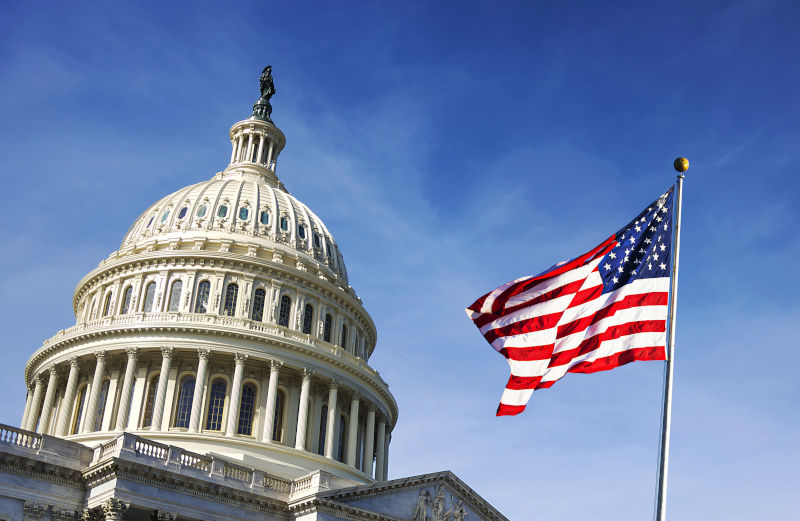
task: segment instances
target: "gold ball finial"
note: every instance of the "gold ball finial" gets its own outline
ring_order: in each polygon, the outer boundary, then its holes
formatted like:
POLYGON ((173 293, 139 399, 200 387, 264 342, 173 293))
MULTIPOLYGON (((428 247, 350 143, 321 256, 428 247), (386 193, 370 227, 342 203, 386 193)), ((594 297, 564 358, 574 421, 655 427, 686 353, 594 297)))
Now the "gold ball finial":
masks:
POLYGON ((683 157, 678 157, 673 164, 675 170, 681 173, 685 172, 689 167, 689 162, 687 158, 683 157))

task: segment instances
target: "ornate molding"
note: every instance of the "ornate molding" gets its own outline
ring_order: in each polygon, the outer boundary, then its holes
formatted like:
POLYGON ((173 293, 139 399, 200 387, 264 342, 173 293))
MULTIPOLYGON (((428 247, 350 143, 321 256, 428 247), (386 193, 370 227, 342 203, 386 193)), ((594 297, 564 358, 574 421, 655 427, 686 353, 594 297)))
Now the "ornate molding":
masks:
POLYGON ((44 514, 49 508, 49 506, 45 504, 36 502, 29 501, 25 501, 23 505, 23 517, 24 521, 38 521, 44 514))

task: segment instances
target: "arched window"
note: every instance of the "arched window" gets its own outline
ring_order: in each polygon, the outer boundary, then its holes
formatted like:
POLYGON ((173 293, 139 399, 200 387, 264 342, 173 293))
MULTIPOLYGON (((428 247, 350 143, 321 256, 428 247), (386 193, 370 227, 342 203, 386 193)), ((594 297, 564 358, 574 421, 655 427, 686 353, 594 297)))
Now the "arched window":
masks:
POLYGON ((108 316, 111 311, 111 300, 112 294, 110 291, 106 296, 104 303, 103 310, 103 316, 108 316))
POLYGON ((168 311, 173 312, 179 311, 182 289, 182 280, 177 280, 172 283, 170 294, 170 298, 168 307, 168 311))
POLYGON ((230 283, 227 287, 223 310, 223 314, 229 316, 233 316, 235 313, 237 299, 238 293, 238 285, 235 283, 230 283))
POLYGON ((324 455, 325 451, 325 443, 327 427, 328 406, 327 404, 322 406, 320 421, 320 426, 318 442, 318 454, 324 455))
POLYGON ((212 383, 208 401, 207 414, 206 429, 220 431, 222 427, 224 409, 224 405, 227 385, 224 379, 218 378, 212 383))
POLYGON ((273 421, 273 425, 272 440, 274 441, 281 442, 283 437, 283 423, 285 404, 285 392, 282 390, 278 390, 276 397, 276 403, 273 421))
POLYGON ((207 308, 210 290, 210 282, 207 280, 203 280, 198 286, 195 309, 195 313, 207 313, 207 308))
POLYGON ((83 409, 86 396, 87 385, 82 386, 77 395, 70 433, 71 434, 78 434, 82 420, 83 409))
POLYGON ((323 340, 327 342, 331 341, 332 318, 330 314, 326 314, 324 323, 323 336, 323 340))
POLYGON ((237 433, 244 435, 251 435, 254 416, 256 393, 256 389, 254 385, 248 383, 243 386, 241 395, 238 422, 237 433))
POLYGON ((155 398, 157 391, 159 377, 158 373, 150 379, 145 400, 144 412, 142 419, 142 427, 150 427, 152 422, 153 408, 154 408, 155 398))
POLYGON ((263 321, 263 313, 266 294, 264 289, 259 288, 255 292, 253 303, 252 315, 251 316, 253 320, 258 321, 263 321))
POLYGON ((279 312, 278 325, 288 327, 289 325, 291 301, 290 297, 286 295, 282 295, 280 302, 280 307, 279 312))
POLYGON ((181 380, 175 414, 174 426, 181 428, 189 428, 195 385, 196 381, 194 376, 188 375, 181 380))
POLYGON ((156 282, 151 282, 146 286, 144 304, 142 310, 145 312, 150 312, 153 310, 153 306, 155 297, 156 282))
POLYGON ((340 340, 340 347, 345 348, 346 350, 347 344, 347 334, 348 332, 347 327, 344 323, 342 326, 340 340))
POLYGON ((100 394, 98 398, 98 406, 97 413, 93 427, 92 431, 98 431, 102 428, 103 414, 104 416, 107 401, 109 388, 110 383, 109 380, 104 380, 101 385, 100 394))
POLYGON ((344 462, 344 458, 345 448, 347 444, 346 436, 347 434, 347 418, 343 413, 339 420, 339 427, 338 431, 339 437, 339 441, 336 459, 341 462, 344 462))
POLYGON ((303 321, 302 328, 302 332, 306 334, 310 334, 312 329, 313 310, 313 306, 307 303, 304 307, 303 321))
POLYGON ((90 312, 88 319, 90 320, 94 318, 96 305, 96 299, 92 299, 92 304, 90 312))
POLYGON ((123 294, 123 300, 121 309, 119 314, 127 314, 129 311, 130 303, 132 295, 132 286, 128 286, 125 290, 123 294))

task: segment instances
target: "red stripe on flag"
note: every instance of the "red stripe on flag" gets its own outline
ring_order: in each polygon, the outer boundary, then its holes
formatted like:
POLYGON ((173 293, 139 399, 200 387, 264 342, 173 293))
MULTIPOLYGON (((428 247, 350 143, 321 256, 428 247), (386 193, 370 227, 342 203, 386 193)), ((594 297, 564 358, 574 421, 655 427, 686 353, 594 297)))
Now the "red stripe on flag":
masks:
POLYGON ((510 336, 549 329, 555 327, 563 313, 560 312, 551 314, 534 317, 501 327, 496 329, 489 330, 483 335, 490 344, 498 338, 510 336))
POLYGON ((599 297, 602 293, 603 287, 602 285, 598 285, 593 287, 578 291, 570 303, 568 307, 569 308, 575 307, 595 299, 599 297))
POLYGON ((530 300, 517 305, 504 309, 499 313, 495 314, 491 313, 484 314, 474 320, 475 325, 480 328, 493 321, 516 311, 542 303, 567 294, 576 293, 580 288, 584 280, 578 280, 553 289, 530 300))
POLYGON ((525 405, 516 406, 508 405, 500 403, 495 416, 514 415, 519 414, 525 410, 525 405))
POLYGON ((529 377, 517 376, 511 375, 508 382, 506 386, 507 389, 516 390, 520 390, 531 389, 538 385, 542 378, 542 376, 533 376, 529 377))
POLYGON ((584 330, 590 326, 605 318, 612 316, 619 310, 632 308, 642 306, 667 305, 668 301, 668 292, 649 292, 651 293, 629 295, 618 301, 613 302, 609 305, 588 316, 582 317, 569 323, 559 326, 556 338, 561 338, 584 330))
POLYGON ((662 361, 666 360, 665 346, 652 346, 626 350, 607 357, 604 357, 591 362, 582 362, 567 370, 568 372, 577 373, 590 373, 608 370, 636 361, 662 361))
POLYGON ((576 347, 572 349, 560 352, 554 355, 547 367, 553 367, 566 364, 577 357, 590 352, 598 348, 603 341, 610 340, 633 334, 645 332, 665 332, 666 320, 646 320, 642 321, 631 322, 610 327, 603 332, 593 336, 584 340, 576 347))
POLYGON ((508 359, 519 361, 531 361, 548 359, 552 356, 554 348, 554 344, 548 344, 550 345, 523 347, 502 348, 499 352, 508 359))

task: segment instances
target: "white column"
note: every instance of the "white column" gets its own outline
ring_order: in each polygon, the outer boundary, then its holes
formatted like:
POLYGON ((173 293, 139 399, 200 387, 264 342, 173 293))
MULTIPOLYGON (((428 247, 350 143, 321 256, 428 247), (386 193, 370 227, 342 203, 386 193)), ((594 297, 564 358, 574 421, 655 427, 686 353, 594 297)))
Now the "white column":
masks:
POLYGON ((133 387, 133 395, 130 404, 130 409, 127 422, 127 430, 138 430, 140 426, 142 407, 148 385, 149 362, 137 360, 136 374, 133 387))
POLYGON ((158 384, 154 404, 153 412, 151 420, 151 430, 156 430, 160 428, 164 410, 164 406, 166 395, 166 389, 169 378, 169 373, 173 347, 161 346, 162 357, 162 361, 158 384))
POLYGON ((230 160, 230 164, 234 162, 236 157, 236 152, 238 148, 238 141, 232 141, 232 151, 230 160))
POLYGON ((253 133, 249 133, 248 138, 248 143, 246 151, 246 155, 245 160, 249 162, 253 162, 252 161, 253 137, 254 137, 253 133))
POLYGON ((298 412, 298 417, 295 444, 295 448, 303 450, 305 449, 305 443, 308 415, 309 393, 313 372, 307 369, 303 369, 303 377, 301 386, 300 401, 298 412))
POLYGON ((237 162, 241 161, 242 155, 243 135, 244 134, 240 134, 238 140, 237 148, 236 157, 237 162))
POLYGON ((335 428, 336 419, 338 416, 337 397, 339 384, 335 380, 331 382, 329 391, 326 430, 324 455, 329 458, 334 459, 334 454, 335 428))
POLYGON ((376 452, 377 454, 375 468, 375 479, 378 481, 383 481, 387 478, 383 475, 385 452, 385 433, 386 425, 385 420, 381 419, 378 423, 377 434, 377 443, 376 452))
POLYGON ((264 415, 264 419, 262 433, 262 441, 271 442, 274 425, 274 419, 276 403, 279 369, 283 363, 276 360, 271 360, 267 398, 264 415))
POLYGON ((90 393, 82 430, 81 433, 93 432, 99 405, 99 398, 102 385, 102 381, 105 371, 105 350, 95 353, 97 361, 91 386, 90 393))
POLYGON ((26 385, 26 401, 22 419, 20 423, 20 428, 24 428, 27 422, 27 419, 29 415, 31 407, 33 395, 34 390, 26 385))
POLYGON ((247 355, 239 353, 235 353, 235 367, 229 409, 229 414, 226 432, 226 436, 233 436, 237 431, 237 426, 240 407, 240 401, 243 379, 243 368, 247 355))
POLYGON ((49 370, 49 375, 48 386, 46 392, 42 409, 41 419, 36 432, 43 433, 47 433, 49 422, 51 417, 58 379, 57 369, 54 364, 49 370))
POLYGON ((70 367, 65 392, 55 431, 55 435, 61 437, 66 436, 69 423, 74 407, 75 392, 77 388, 79 372, 78 358, 74 357, 69 361, 70 367))
POLYGON ((188 432, 199 432, 200 417, 202 413, 202 404, 203 396, 205 391, 208 359, 210 355, 210 350, 206 349, 198 349, 198 355, 199 359, 195 382, 189 426, 188 432))
POLYGON ((389 447, 391 440, 391 434, 387 433, 385 436, 384 452, 383 469, 382 473, 384 481, 388 479, 388 467, 389 447))
POLYGON ((32 400, 32 405, 27 419, 27 423, 24 427, 25 430, 34 430, 36 427, 38 418, 40 413, 40 409, 43 397, 43 384, 41 375, 37 374, 34 378, 35 384, 34 392, 32 400))
POLYGON ((267 167, 270 167, 270 164, 273 158, 274 144, 271 140, 270 142, 268 152, 267 162, 266 163, 267 167))
POLYGON ((119 431, 126 429, 132 396, 134 379, 138 355, 138 348, 134 347, 128 347, 126 351, 128 358, 122 386, 115 429, 119 431))
POLYGON ((262 158, 263 147, 265 139, 264 135, 263 134, 259 136, 259 142, 257 154, 255 162, 259 163, 263 163, 262 158))
POLYGON ((362 464, 362 471, 366 473, 367 475, 372 476, 372 468, 374 453, 375 420, 375 407, 371 404, 370 404, 367 415, 364 456, 362 464))
POLYGON ((349 424, 348 443, 346 457, 346 463, 351 466, 356 466, 356 454, 358 438, 358 416, 359 412, 360 396, 358 393, 354 393, 352 397, 349 418, 349 424))

